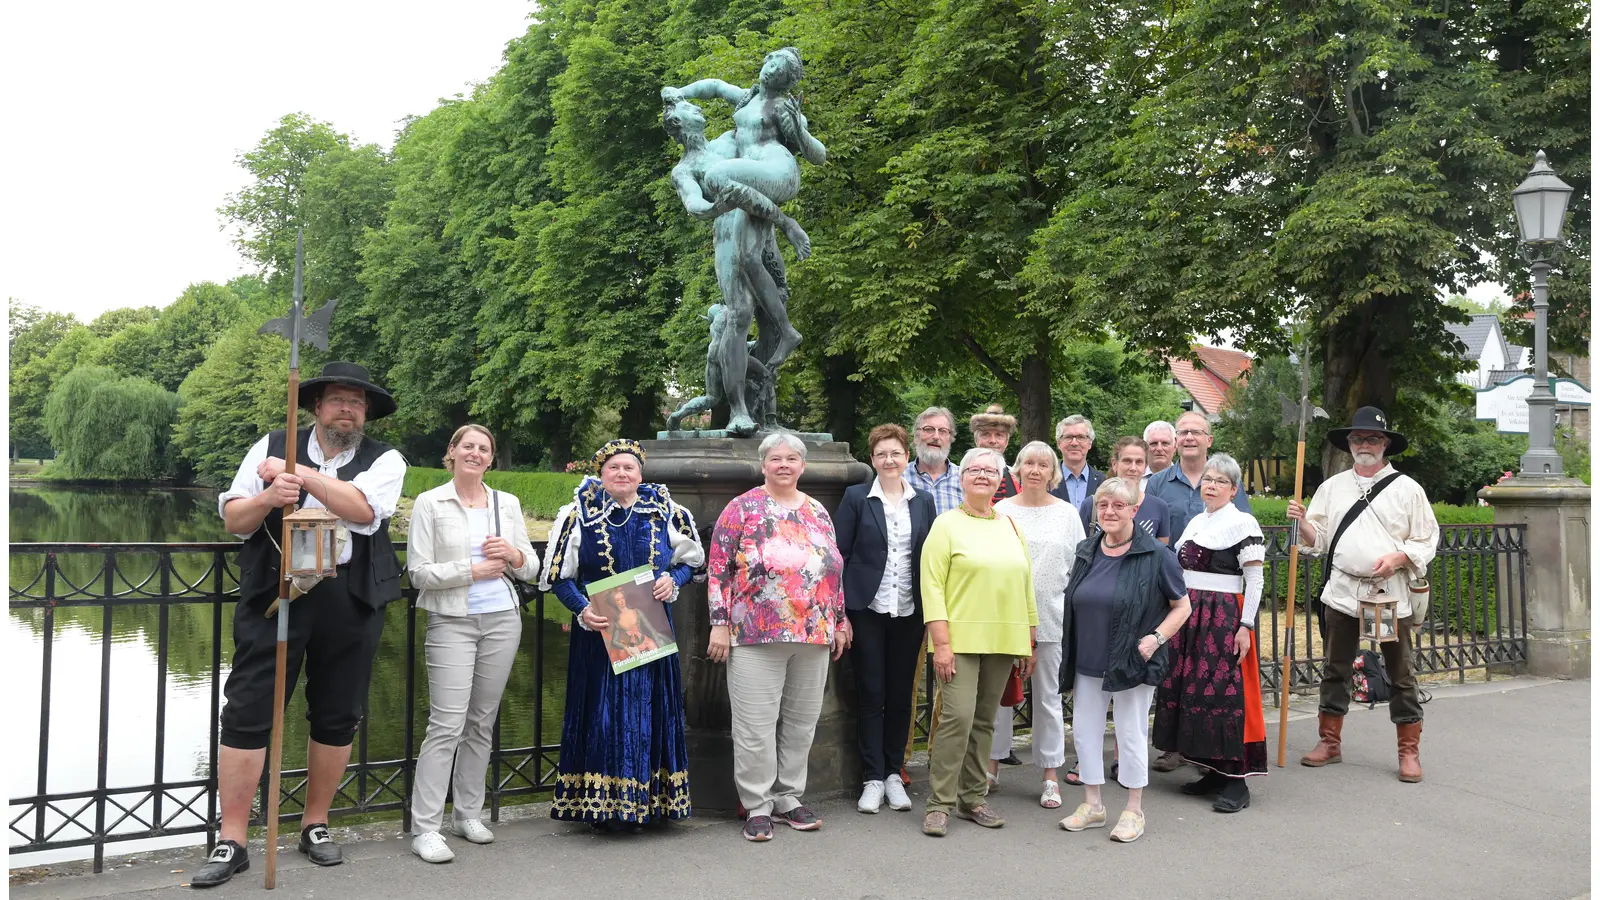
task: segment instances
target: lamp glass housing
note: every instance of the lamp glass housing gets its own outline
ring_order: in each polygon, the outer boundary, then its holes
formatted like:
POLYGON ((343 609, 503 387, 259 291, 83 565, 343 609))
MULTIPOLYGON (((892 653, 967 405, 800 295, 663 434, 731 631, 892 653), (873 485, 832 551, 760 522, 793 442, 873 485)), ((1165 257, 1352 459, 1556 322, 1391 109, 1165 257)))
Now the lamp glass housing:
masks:
POLYGON ((321 508, 302 508, 284 518, 289 528, 289 576, 334 576, 336 568, 335 529, 338 517, 321 508))
POLYGON ((1360 634, 1361 638, 1380 643, 1398 640, 1397 612, 1399 600, 1380 590, 1372 593, 1360 601, 1360 634))

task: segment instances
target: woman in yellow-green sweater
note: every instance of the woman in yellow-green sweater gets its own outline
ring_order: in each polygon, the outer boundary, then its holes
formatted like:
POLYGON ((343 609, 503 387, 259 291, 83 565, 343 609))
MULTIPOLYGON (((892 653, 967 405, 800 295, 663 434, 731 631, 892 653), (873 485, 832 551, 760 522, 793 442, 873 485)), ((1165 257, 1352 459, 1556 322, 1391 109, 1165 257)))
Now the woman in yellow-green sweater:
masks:
POLYGON ((924 818, 924 833, 937 837, 946 834, 950 812, 988 828, 1000 828, 1005 821, 986 801, 987 765, 996 709, 1013 666, 1025 680, 1031 674, 1037 613, 1026 541, 1012 518, 996 515, 992 501, 1007 467, 999 451, 975 447, 960 461, 962 504, 936 518, 923 548, 921 571, 923 610, 941 689, 942 709, 931 744, 929 767, 931 791, 924 818))

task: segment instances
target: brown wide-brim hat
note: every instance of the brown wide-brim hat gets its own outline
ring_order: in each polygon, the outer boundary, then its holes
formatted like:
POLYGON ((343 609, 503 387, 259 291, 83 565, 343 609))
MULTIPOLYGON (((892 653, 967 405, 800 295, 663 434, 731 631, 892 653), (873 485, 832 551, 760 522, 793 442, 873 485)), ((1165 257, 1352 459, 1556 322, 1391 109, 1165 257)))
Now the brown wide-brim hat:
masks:
POLYGON ((360 388, 365 392, 368 405, 366 416, 367 421, 379 419, 394 413, 398 405, 392 395, 384 388, 371 381, 369 373, 365 367, 349 362, 336 361, 325 364, 319 376, 299 383, 298 400, 301 408, 313 410, 325 387, 331 384, 339 384, 360 388))
POLYGON ((1376 407, 1367 406, 1359 409, 1354 413, 1350 427, 1331 429, 1327 436, 1328 442, 1336 448, 1348 453, 1349 449, 1348 438, 1351 433, 1358 430, 1383 433, 1389 440, 1389 444, 1384 453, 1386 457, 1396 456, 1405 451, 1410 443, 1404 435, 1388 428, 1386 415, 1376 407))
POLYGON ((1015 417, 1004 413, 1003 408, 997 405, 991 405, 984 412, 972 416, 969 421, 969 429, 974 435, 983 430, 1003 430, 1010 434, 1014 434, 1017 429, 1017 421, 1015 417))

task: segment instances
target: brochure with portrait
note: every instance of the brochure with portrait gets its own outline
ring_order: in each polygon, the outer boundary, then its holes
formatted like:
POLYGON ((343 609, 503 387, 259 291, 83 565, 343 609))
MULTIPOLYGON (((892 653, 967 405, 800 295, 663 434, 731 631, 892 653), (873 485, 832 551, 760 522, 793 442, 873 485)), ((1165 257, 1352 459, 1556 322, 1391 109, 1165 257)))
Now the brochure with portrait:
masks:
POLYGON ((655 599, 652 590, 655 577, 649 566, 642 566, 588 585, 588 597, 596 612, 610 623, 602 632, 613 671, 618 674, 677 652, 674 635, 663 603, 655 599))

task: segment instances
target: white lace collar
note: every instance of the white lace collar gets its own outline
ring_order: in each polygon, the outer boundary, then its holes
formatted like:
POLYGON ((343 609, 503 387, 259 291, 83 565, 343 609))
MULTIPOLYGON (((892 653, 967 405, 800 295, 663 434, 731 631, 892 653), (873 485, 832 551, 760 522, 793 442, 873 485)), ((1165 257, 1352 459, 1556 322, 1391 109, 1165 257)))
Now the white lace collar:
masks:
POLYGON ((1212 550, 1230 549, 1249 537, 1263 538, 1263 534, 1257 521, 1254 517, 1239 510, 1229 502, 1215 512, 1204 512, 1191 519, 1175 546, 1181 547, 1186 541, 1192 541, 1202 547, 1212 550))

